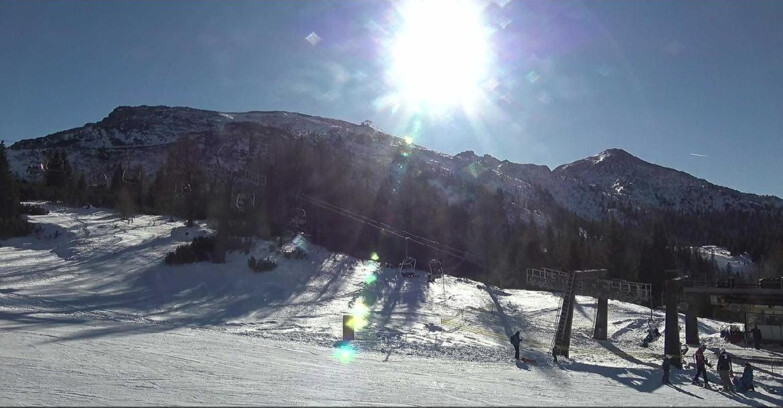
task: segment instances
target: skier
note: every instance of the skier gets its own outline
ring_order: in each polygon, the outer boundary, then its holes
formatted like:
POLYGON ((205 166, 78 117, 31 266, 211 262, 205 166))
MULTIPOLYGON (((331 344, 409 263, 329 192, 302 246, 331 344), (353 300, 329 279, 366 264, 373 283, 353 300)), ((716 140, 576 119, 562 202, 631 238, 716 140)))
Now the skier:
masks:
POLYGON ((746 363, 742 376, 737 384, 736 391, 742 392, 750 390, 754 390, 753 381, 753 368, 750 363, 746 363))
POLYGON ((753 337, 755 349, 760 349, 760 344, 762 339, 762 335, 761 331, 755 323, 754 327, 751 331, 753 337))
POLYGON ((641 345, 643 346, 641 347, 648 347, 649 344, 652 340, 653 342, 653 331, 648 329, 648 333, 646 337, 643 340, 641 345))
POLYGON ((706 371, 705 365, 712 366, 707 360, 706 356, 704 356, 704 350, 706 349, 706 345, 702 344, 697 350, 694 355, 694 361, 696 365, 697 371, 695 376, 691 384, 698 385, 698 378, 699 374, 702 374, 704 379, 704 388, 710 388, 707 376, 706 371))
POLYGON ((513 346, 514 346, 515 352, 515 360, 519 360, 519 356, 520 336, 520 331, 517 331, 514 335, 510 336, 510 341, 513 346))
POLYGON ((660 337, 660 333, 657 327, 655 328, 649 328, 647 332, 648 332, 647 336, 645 338, 642 343, 643 348, 644 347, 648 347, 649 343, 650 343, 656 340, 660 337))
POLYGON ((670 364, 670 360, 671 356, 667 354, 666 356, 665 354, 661 367, 664 373, 663 376, 662 383, 665 384, 671 384, 669 380, 670 364))
POLYGON ((731 377, 733 377, 733 373, 731 361, 730 357, 724 348, 721 348, 720 350, 717 369, 721 379, 723 387, 723 389, 729 392, 734 392, 734 388, 732 382, 731 377))

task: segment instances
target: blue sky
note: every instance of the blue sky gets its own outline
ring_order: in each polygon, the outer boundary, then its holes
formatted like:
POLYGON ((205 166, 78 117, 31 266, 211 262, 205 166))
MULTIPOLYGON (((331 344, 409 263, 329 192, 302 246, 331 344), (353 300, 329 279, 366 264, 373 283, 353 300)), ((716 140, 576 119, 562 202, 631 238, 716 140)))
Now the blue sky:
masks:
MULTIPOLYGON (((552 168, 616 146, 650 162, 685 171, 714 183, 747 192, 783 196, 783 53, 783 2, 775 1, 507 1, 477 3, 484 11, 476 16, 487 29, 487 51, 491 61, 482 74, 483 99, 469 110, 453 106, 436 112, 387 101, 399 91, 389 73, 394 63, 393 44, 406 21, 399 2, 367 1, 97 1, 0 1, 0 138, 9 143, 95 122, 120 105, 172 105, 223 111, 287 110, 357 122, 367 119, 396 136, 411 136, 418 145, 451 154, 469 150, 521 163, 545 164, 552 168), (321 40, 314 45, 305 38, 313 31, 321 40)), ((431 20, 450 19, 449 2, 441 2, 445 8, 431 20)))

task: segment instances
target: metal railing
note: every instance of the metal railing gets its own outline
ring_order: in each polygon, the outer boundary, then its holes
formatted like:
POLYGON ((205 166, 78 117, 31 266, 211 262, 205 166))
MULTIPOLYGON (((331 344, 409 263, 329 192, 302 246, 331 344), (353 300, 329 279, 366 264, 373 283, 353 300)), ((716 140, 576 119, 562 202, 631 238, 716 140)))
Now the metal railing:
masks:
MULTIPOLYGON (((649 300, 651 296, 651 284, 645 283, 611 279, 588 279, 584 280, 577 280, 576 285, 576 293, 596 297, 605 297, 625 300, 629 299, 643 301, 649 300)), ((527 271, 527 280, 529 284, 554 290, 564 290, 568 282, 568 273, 548 268, 529 268, 527 271)), ((595 270, 578 271, 593 274, 598 274, 606 271, 601 269, 593 269, 595 270)))

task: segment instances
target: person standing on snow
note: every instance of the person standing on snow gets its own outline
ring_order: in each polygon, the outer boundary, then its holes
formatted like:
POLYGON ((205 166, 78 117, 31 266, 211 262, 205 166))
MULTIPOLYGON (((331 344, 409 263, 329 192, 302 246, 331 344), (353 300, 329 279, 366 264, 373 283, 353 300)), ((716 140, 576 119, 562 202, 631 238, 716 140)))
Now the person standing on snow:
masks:
POLYGON ((670 361, 671 356, 669 355, 665 355, 661 367, 664 373, 663 376, 662 383, 665 384, 671 384, 669 380, 670 364, 671 366, 670 361))
POLYGON ((719 355, 717 368, 724 390, 730 392, 734 392, 734 387, 732 383, 731 377, 733 376, 733 371, 730 357, 724 348, 722 348, 719 355))
POLYGON ((754 324, 754 328, 751 331, 753 337, 755 350, 756 349, 760 349, 761 339, 762 341, 762 335, 761 331, 758 327, 758 326, 754 324))
POLYGON ((695 376, 692 382, 694 385, 698 385, 698 378, 699 374, 702 374, 704 379, 704 388, 710 388, 706 372, 706 368, 705 365, 713 366, 709 363, 704 355, 704 351, 706 347, 703 343, 697 350, 694 355, 694 361, 696 365, 697 371, 695 376))
POLYGON ((514 346, 515 352, 515 360, 519 360, 519 356, 520 336, 520 331, 517 331, 514 335, 510 336, 510 341, 513 346, 514 346))

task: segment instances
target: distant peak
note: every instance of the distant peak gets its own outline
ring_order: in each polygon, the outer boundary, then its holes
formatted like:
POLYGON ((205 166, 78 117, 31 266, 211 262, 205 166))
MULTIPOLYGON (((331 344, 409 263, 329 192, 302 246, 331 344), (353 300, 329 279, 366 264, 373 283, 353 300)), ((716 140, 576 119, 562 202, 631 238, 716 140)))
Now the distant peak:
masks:
POLYGON ((608 158, 619 159, 636 159, 636 157, 622 149, 616 148, 611 148, 604 151, 596 155, 587 158, 594 163, 599 163, 603 161, 608 158))
POLYGON ((599 155, 612 156, 619 156, 634 157, 634 156, 622 149, 618 148, 610 148, 600 153, 599 155))
POLYGON ((455 157, 462 159, 473 159, 478 158, 474 151, 470 150, 462 152, 461 152, 455 155, 455 157))

